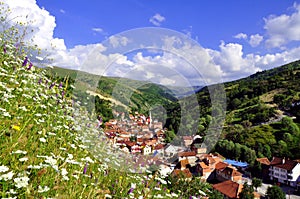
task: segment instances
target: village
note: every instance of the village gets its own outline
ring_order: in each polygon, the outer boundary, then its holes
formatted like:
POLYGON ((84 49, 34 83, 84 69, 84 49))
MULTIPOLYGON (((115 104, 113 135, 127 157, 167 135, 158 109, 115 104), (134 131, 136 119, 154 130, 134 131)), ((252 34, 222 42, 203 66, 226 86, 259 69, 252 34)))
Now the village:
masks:
MULTIPOLYGON (((124 115, 120 119, 112 119, 104 124, 104 131, 107 138, 112 145, 129 154, 146 156, 159 163, 159 171, 162 176, 169 176, 167 175, 179 176, 188 180, 194 177, 201 178, 202 181, 211 183, 213 187, 224 195, 224 198, 239 198, 239 193, 242 191, 244 182, 251 182, 251 176, 247 176, 248 163, 227 159, 218 153, 207 153, 207 149, 201 145, 202 140, 199 135, 189 136, 181 136, 182 144, 179 146, 165 142, 166 134, 166 129, 163 128, 163 123, 151 118, 151 112, 149 117, 136 112, 129 115, 129 119, 124 119, 124 115)), ((287 159, 278 157, 273 157, 273 159, 263 158, 257 158, 257 162, 261 165, 262 169, 260 177, 263 181, 275 184, 281 184, 291 188, 291 190, 299 190, 300 186, 300 161, 287 159)), ((264 195, 266 190, 256 191, 254 193, 255 198, 260 198, 264 195)))

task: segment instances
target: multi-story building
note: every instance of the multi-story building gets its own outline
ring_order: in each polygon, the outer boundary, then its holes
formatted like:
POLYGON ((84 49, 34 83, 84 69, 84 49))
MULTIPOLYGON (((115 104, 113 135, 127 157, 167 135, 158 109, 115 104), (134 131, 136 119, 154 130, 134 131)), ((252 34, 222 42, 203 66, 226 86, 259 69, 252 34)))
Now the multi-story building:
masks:
POLYGON ((270 162, 270 166, 269 171, 270 179, 274 181, 274 182, 283 183, 293 187, 296 187, 297 185, 297 180, 300 174, 300 163, 296 161, 283 158, 273 157, 272 161, 270 162))

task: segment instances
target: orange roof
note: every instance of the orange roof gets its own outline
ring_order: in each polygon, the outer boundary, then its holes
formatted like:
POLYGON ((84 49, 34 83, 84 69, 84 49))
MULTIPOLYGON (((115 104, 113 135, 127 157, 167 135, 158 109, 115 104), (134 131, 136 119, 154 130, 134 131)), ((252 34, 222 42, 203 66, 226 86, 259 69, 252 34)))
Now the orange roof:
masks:
POLYGON ((199 164, 201 167, 201 168, 205 169, 210 167, 203 162, 200 162, 199 164))
POLYGON ((242 189, 243 185, 241 184, 239 184, 230 180, 229 180, 216 184, 213 185, 213 188, 217 190, 223 194, 224 195, 230 198, 238 198, 238 196, 242 189))
POLYGON ((270 165, 270 160, 269 162, 268 158, 264 157, 265 158, 257 158, 256 160, 262 164, 266 165, 270 165))
POLYGON ((230 165, 227 164, 227 163, 222 162, 218 162, 215 167, 215 169, 220 170, 221 170, 225 168, 230 165))
POLYGON ((180 164, 181 168, 186 168, 186 165, 190 164, 188 163, 190 162, 186 159, 184 159, 180 161, 180 164))
POLYGON ((226 158, 218 153, 213 153, 212 155, 216 156, 221 159, 224 159, 225 161, 226 158))
POLYGON ((235 169, 231 167, 227 166, 226 168, 222 169, 222 171, 221 172, 229 176, 242 176, 242 174, 235 169))
POLYGON ((181 157, 195 156, 196 156, 196 152, 192 151, 187 151, 189 152, 182 152, 178 153, 178 156, 181 157))

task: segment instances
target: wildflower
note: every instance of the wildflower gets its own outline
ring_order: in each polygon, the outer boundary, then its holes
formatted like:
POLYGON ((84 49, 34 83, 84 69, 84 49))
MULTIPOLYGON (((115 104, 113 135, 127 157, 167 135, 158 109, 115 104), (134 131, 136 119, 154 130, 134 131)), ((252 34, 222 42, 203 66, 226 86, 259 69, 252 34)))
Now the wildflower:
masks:
POLYGON ((49 89, 51 89, 55 86, 55 82, 53 83, 49 86, 49 89))
POLYGON ((88 165, 88 163, 86 163, 83 171, 83 174, 86 174, 88 165))
POLYGON ((31 61, 27 69, 28 70, 30 70, 32 68, 33 64, 32 65, 31 61))
POLYGON ((13 129, 17 131, 20 131, 20 126, 14 125, 13 124, 12 129, 13 129))
POLYGON ((28 57, 25 57, 24 61, 22 65, 22 66, 26 66, 28 61, 28 57))
POLYGON ((38 82, 38 84, 41 84, 42 82, 42 78, 40 78, 38 82))
POLYGON ((3 172, 5 172, 9 170, 10 169, 6 166, 2 165, 1 167, 0 165, 0 173, 3 172))
POLYGON ((0 178, 1 181, 3 178, 4 181, 11 180, 14 174, 11 170, 9 173, 1 175, 0 178))
POLYGON ((132 188, 130 188, 127 194, 131 194, 132 193, 134 189, 132 188))
POLYGON ((94 163, 94 162, 91 158, 87 156, 86 158, 83 158, 80 160, 92 163, 94 163))
POLYGON ((42 167, 38 165, 30 165, 26 168, 31 169, 41 169, 42 167))
POLYGON ((16 184, 14 185, 18 188, 27 187, 29 179, 27 176, 25 176, 23 177, 15 178, 14 181, 16 184))
POLYGON ((136 188, 136 184, 135 183, 131 183, 131 187, 128 192, 128 194, 131 194, 134 190, 136 188))
POLYGON ((63 176, 67 175, 68 173, 66 169, 64 168, 62 168, 61 173, 63 176))
POLYGON ((27 154, 27 151, 18 150, 14 152, 11 152, 11 154, 25 154, 23 155, 27 154))
POLYGON ((40 142, 41 142, 45 143, 46 141, 46 139, 42 137, 43 138, 39 138, 40 142))
POLYGON ((105 194, 105 199, 110 198, 112 198, 112 196, 108 194, 105 194))
POLYGON ((57 161, 57 160, 51 157, 47 157, 49 156, 45 157, 48 158, 44 161, 47 163, 52 166, 56 165, 57 161))
POLYGON ((3 116, 7 117, 11 117, 11 116, 8 112, 5 112, 4 111, 3 116))
POLYGON ((13 194, 17 194, 17 193, 14 189, 10 189, 8 193, 7 191, 6 193, 13 194))
POLYGON ((19 161, 21 162, 25 162, 29 159, 26 157, 22 157, 24 158, 20 158, 19 161))
POLYGON ((39 185, 38 187, 38 191, 39 193, 43 193, 48 191, 51 189, 47 186, 46 185, 43 189, 43 187, 39 185))

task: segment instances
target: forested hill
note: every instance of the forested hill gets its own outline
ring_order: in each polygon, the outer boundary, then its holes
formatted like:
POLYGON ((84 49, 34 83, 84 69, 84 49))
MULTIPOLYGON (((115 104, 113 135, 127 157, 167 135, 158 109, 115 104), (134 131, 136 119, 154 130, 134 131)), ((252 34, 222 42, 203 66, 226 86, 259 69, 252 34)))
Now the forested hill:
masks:
MULTIPOLYGON (((261 157, 266 156, 270 158, 274 155, 292 158, 300 158, 300 133, 298 125, 300 121, 300 61, 296 61, 285 65, 268 70, 256 73, 246 78, 230 82, 224 83, 227 99, 226 121, 223 128, 222 137, 223 141, 219 141, 216 147, 216 151, 221 151, 226 157, 248 161, 252 161, 256 157, 261 157), (243 156, 240 152, 242 147, 245 152, 243 156), (244 156, 247 154, 254 157, 244 156)), ((211 108, 208 88, 205 87, 197 93, 201 112, 201 117, 198 129, 199 134, 205 135, 210 120, 211 108)), ((195 111, 191 109, 190 112, 195 111)))
POLYGON ((140 113, 148 114, 150 110, 158 105, 165 107, 170 106, 170 104, 176 103, 177 99, 172 91, 166 87, 154 83, 129 79, 116 77, 108 77, 96 75, 80 71, 67 69, 58 67, 48 70, 49 75, 62 78, 69 77, 69 81, 73 83, 76 88, 72 90, 76 96, 86 105, 89 110, 95 108, 98 114, 102 116, 104 120, 112 119, 113 115, 112 111, 115 110, 122 112, 132 112, 137 111, 140 113))

